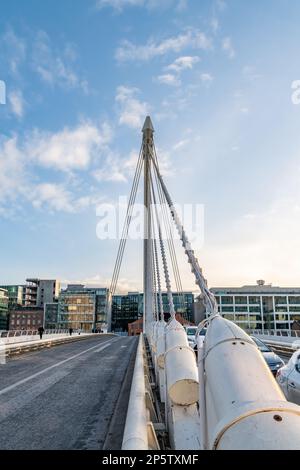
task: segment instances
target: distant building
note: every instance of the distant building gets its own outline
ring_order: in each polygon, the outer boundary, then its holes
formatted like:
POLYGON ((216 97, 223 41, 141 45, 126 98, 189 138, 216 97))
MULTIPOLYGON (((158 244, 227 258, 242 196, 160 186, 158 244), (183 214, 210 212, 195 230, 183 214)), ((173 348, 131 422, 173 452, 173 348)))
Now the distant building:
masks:
POLYGON ((22 306, 23 304, 23 295, 24 287, 21 285, 1 285, 0 287, 1 289, 5 289, 7 291, 9 300, 8 305, 9 309, 10 309, 17 306, 22 306))
POLYGON ((7 330, 8 326, 8 317, 9 309, 8 311, 9 299, 7 290, 0 288, 0 330, 7 330))
POLYGON ((37 307, 17 307, 10 310, 9 321, 9 330, 37 330, 41 326, 43 326, 44 322, 44 309, 37 307))
POLYGON ((57 311, 54 303, 45 305, 45 326, 48 328, 55 328, 70 329, 68 328, 79 329, 89 332, 96 328, 100 330, 107 326, 107 308, 108 288, 88 288, 83 285, 69 285, 66 289, 61 291, 58 300, 57 311), (54 321, 56 315, 57 321, 54 327, 54 321))
POLYGON ((43 280, 34 278, 30 278, 26 280, 27 283, 25 287, 24 285, 23 304, 26 307, 37 307, 41 308, 47 303, 52 303, 58 298, 60 290, 60 282, 57 280, 43 280))
POLYGON ((143 294, 136 292, 130 292, 125 295, 114 295, 112 299, 112 331, 127 331, 129 322, 130 323, 134 322, 143 316, 143 294))
MULTIPOLYGON (((217 300, 219 313, 226 318, 233 321, 244 329, 277 330, 281 329, 290 330, 294 322, 300 321, 300 288, 286 287, 276 287, 261 280, 255 285, 231 288, 226 287, 210 288, 217 300)), ((203 303, 201 297, 197 300, 203 303)))
POLYGON ((57 329, 58 327, 58 310, 59 306, 58 302, 54 302, 56 303, 46 303, 44 306, 44 325, 45 329, 57 329))
POLYGON ((140 335, 143 331, 143 318, 140 318, 140 319, 128 324, 128 336, 135 336, 140 335))
MULTIPOLYGON (((114 295, 112 301, 112 331, 128 331, 128 324, 140 319, 143 315, 143 293, 135 292, 130 292, 125 295, 114 295)), ((173 300, 175 311, 183 318, 189 322, 193 322, 194 304, 194 296, 192 292, 183 292, 182 295, 173 292, 173 300)), ((168 297, 166 292, 162 292, 162 296, 165 319, 166 321, 170 317, 168 297)))

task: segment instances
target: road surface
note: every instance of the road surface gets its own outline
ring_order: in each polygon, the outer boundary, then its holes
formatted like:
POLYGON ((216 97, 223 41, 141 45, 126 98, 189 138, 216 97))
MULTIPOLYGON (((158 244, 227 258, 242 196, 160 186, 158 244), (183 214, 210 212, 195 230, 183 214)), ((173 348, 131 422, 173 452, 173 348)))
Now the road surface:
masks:
POLYGON ((25 354, 11 359, 5 364, 0 366, 0 449, 31 449, 120 449, 126 414, 136 347, 136 338, 98 335, 85 340, 58 346, 49 349, 25 354))

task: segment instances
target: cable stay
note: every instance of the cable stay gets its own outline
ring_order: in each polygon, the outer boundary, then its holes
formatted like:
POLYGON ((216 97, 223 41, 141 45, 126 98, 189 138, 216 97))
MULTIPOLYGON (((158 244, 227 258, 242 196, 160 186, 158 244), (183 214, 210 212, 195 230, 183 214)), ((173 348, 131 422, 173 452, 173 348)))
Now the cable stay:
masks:
POLYGON ((160 261, 164 276, 171 319, 175 318, 176 313, 174 303, 165 245, 162 228, 165 230, 169 257, 172 267, 173 275, 179 302, 179 310, 186 319, 186 309, 172 230, 174 223, 194 275, 196 283, 199 287, 204 300, 207 314, 212 315, 218 312, 215 296, 209 290, 198 261, 192 248, 160 172, 158 160, 153 138, 154 131, 150 117, 147 117, 143 129, 143 139, 134 176, 124 223, 109 291, 108 308, 108 329, 111 330, 111 319, 112 299, 115 294, 127 240, 142 169, 144 168, 144 203, 145 207, 144 218, 144 225, 145 229, 144 236, 144 331, 147 331, 147 322, 158 321, 164 321, 164 307, 161 286, 160 261), (159 218, 157 203, 161 210, 159 218))

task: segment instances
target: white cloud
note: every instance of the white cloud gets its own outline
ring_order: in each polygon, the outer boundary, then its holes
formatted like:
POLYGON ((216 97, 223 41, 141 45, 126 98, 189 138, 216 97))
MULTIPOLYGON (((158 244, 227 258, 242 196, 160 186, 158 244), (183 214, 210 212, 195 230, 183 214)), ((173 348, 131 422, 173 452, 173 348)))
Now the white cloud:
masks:
POLYGON ((227 37, 223 39, 222 44, 222 48, 231 60, 232 59, 234 58, 236 54, 235 53, 234 47, 233 47, 231 38, 229 37, 227 37))
POLYGON ((149 112, 149 105, 145 102, 140 101, 137 97, 139 89, 130 87, 122 86, 117 87, 117 91, 115 99, 119 107, 119 123, 126 125, 132 128, 141 128, 145 118, 149 112))
POLYGON ((189 47, 198 50, 207 50, 211 48, 211 41, 202 31, 191 29, 174 37, 170 37, 159 42, 157 42, 151 39, 144 45, 136 45, 126 40, 124 40, 116 52, 116 59, 121 62, 130 61, 147 61, 155 57, 164 55, 171 52, 178 53, 189 47))
POLYGON ((157 81, 160 83, 172 86, 180 86, 181 82, 179 78, 175 75, 171 74, 164 74, 157 77, 157 81))
POLYGON ((178 151, 176 150, 180 150, 183 147, 187 145, 190 141, 189 139, 183 139, 179 141, 173 146, 173 150, 178 151))
POLYGON ((45 206, 51 210, 58 211, 70 212, 71 213, 75 211, 75 208, 73 203, 71 194, 61 185, 56 184, 52 183, 43 183, 36 186, 30 196, 30 198, 34 207, 39 209, 45 206))
POLYGON ((200 61, 200 58, 197 56, 181 56, 176 59, 173 63, 165 67, 164 69, 167 73, 158 76, 156 80, 160 83, 172 86, 180 86, 181 84, 180 76, 182 72, 187 69, 192 69, 194 65, 200 61))
POLYGON ((106 156, 105 161, 101 168, 99 168, 93 171, 93 176, 97 181, 118 182, 127 182, 127 178, 124 170, 127 170, 124 166, 124 162, 120 158, 118 154, 111 153, 106 156))
POLYGON ((97 190, 91 186, 86 187, 84 180, 77 174, 71 172, 75 170, 86 170, 91 167, 99 166, 99 162, 103 162, 103 152, 109 150, 108 146, 112 137, 111 128, 105 123, 98 127, 89 122, 85 122, 72 129, 66 128, 56 133, 42 132, 37 130, 28 134, 22 142, 17 136, 0 139, 0 216, 12 217, 21 212, 24 205, 28 201, 36 208, 47 208, 52 211, 76 212, 96 203, 97 190), (45 176, 39 172, 39 167, 52 168, 63 172, 59 183, 55 182, 43 181, 45 176))
MULTIPOLYGON (((40 31, 37 35, 33 49, 33 65, 35 70, 43 81, 53 86, 57 85, 67 89, 71 89, 80 88, 85 93, 89 93, 88 84, 86 80, 79 77, 77 73, 73 69, 73 63, 75 59, 74 53, 70 53, 70 47, 66 46, 64 56, 53 49, 51 43, 49 36, 44 31, 40 31)), ((74 52, 74 48, 72 48, 73 52, 74 52)))
POLYGON ((208 83, 212 81, 213 81, 213 76, 211 74, 207 73, 202 73, 200 76, 201 81, 204 82, 208 83))
POLYGON ((17 199, 19 195, 25 193, 27 185, 25 171, 25 160, 24 156, 18 147, 17 137, 14 137, 4 140, 0 144, 0 205, 6 204, 6 203, 17 199))
POLYGON ((183 57, 178 57, 173 63, 166 67, 166 70, 170 70, 179 73, 183 70, 188 69, 192 69, 194 65, 200 61, 200 58, 197 56, 181 56, 183 57))
POLYGON ((2 37, 2 55, 7 57, 8 63, 9 68, 12 74, 16 75, 18 74, 20 65, 25 61, 26 55, 26 44, 25 40, 17 36, 11 28, 6 31, 2 37))
POLYGON ((14 90, 9 93, 8 97, 11 107, 12 112, 19 118, 22 118, 24 114, 24 107, 25 103, 22 92, 21 90, 14 90))
POLYGON ((36 131, 28 137, 26 145, 26 151, 29 157, 43 166, 53 168, 64 171, 87 169, 93 157, 97 155, 111 140, 112 132, 108 124, 103 124, 101 129, 89 122, 84 122, 72 129, 66 128, 56 133, 52 133, 36 131))

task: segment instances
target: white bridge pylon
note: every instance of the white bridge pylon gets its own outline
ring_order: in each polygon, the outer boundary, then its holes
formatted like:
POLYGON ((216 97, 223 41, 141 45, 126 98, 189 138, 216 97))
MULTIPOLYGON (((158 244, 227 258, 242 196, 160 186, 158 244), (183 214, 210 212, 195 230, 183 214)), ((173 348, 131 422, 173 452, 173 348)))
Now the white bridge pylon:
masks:
MULTIPOLYGON (((287 402, 256 345, 247 333, 237 326, 219 315, 216 299, 209 289, 199 264, 180 220, 161 174, 154 142, 154 130, 151 119, 148 115, 142 129, 143 139, 132 187, 124 226, 110 288, 110 301, 115 293, 142 169, 144 170, 144 268, 143 272, 144 294, 144 336, 147 340, 150 348, 160 400, 165 408, 165 426, 168 432, 171 447, 176 450, 235 449, 300 449, 300 406, 287 402), (175 223, 185 253, 206 307, 206 320, 199 325, 198 332, 205 326, 207 330, 204 343, 200 342, 198 334, 198 365, 194 351, 190 348, 184 328, 176 319, 168 263, 171 259, 176 292, 181 296, 182 288, 170 223, 175 223), (168 298, 169 320, 166 324, 161 287, 162 271, 168 298), (162 209, 160 219, 157 209, 158 203, 162 209), (163 237, 163 227, 168 237, 163 237)), ((153 439, 153 426, 149 428, 149 411, 144 403, 148 402, 138 391, 135 380, 132 387, 123 443, 126 449, 150 449, 153 442, 157 445, 157 439, 153 439), (142 400, 136 407, 146 414, 135 426, 133 405, 136 400, 142 400), (147 442, 147 430, 140 428, 145 425, 152 433, 147 442)), ((140 338, 135 374, 141 376, 144 338, 140 338)), ((108 312, 109 328, 111 324, 111 307, 108 312)), ((148 388, 143 384, 142 390, 148 388)))

